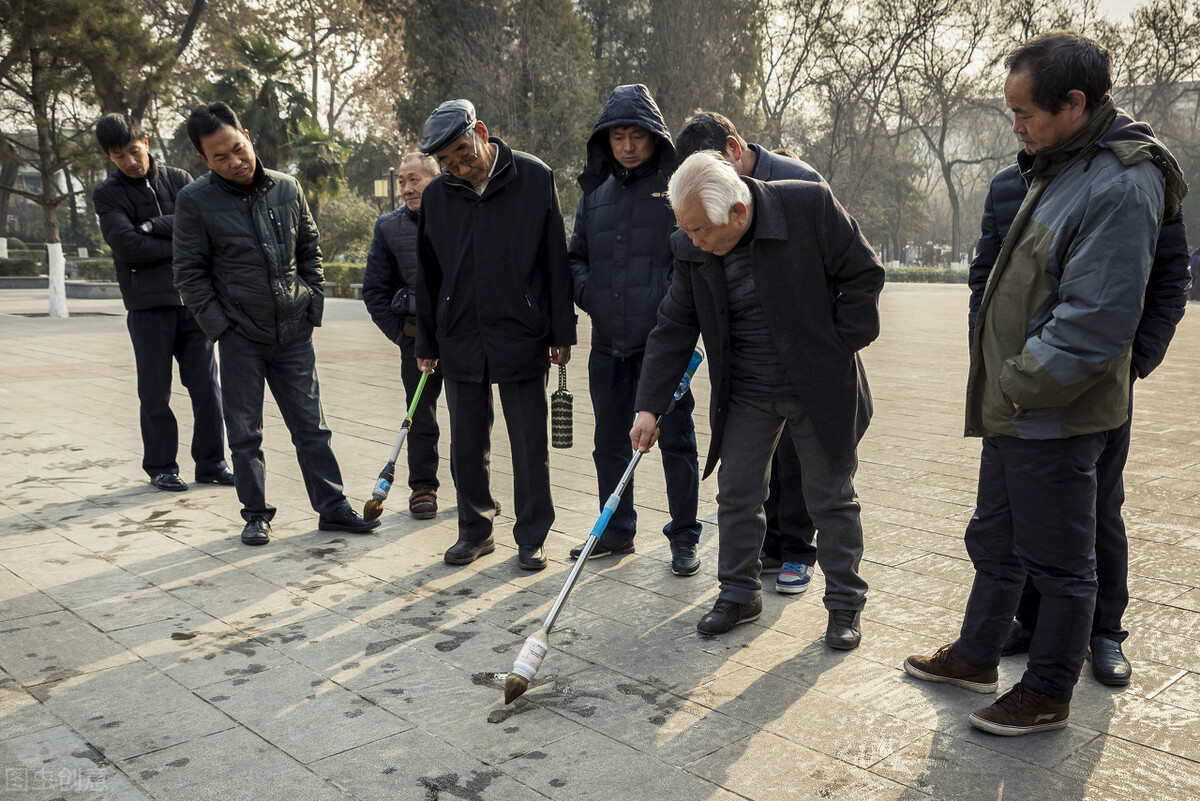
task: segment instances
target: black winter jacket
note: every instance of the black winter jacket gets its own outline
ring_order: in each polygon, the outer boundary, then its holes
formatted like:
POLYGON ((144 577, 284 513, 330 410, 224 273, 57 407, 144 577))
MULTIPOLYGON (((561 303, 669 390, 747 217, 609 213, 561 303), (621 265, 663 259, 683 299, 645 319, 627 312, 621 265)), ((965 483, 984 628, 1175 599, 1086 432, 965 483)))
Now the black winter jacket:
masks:
MULTIPOLYGON (((1146 377, 1162 362, 1177 326, 1185 313, 1187 300, 1186 290, 1189 280, 1186 232, 1181 210, 1162 223, 1149 276, 1142 313, 1132 345, 1132 363, 1136 377, 1146 377)), ((1000 171, 992 180, 986 200, 976 255, 970 267, 969 333, 973 337, 976 318, 987 281, 1008 231, 1022 204, 1029 185, 1025 173, 1032 167, 1033 156, 1022 150, 1016 163, 1000 171)), ((1124 113, 1118 113, 1114 122, 1096 144, 1102 148, 1115 141, 1157 141, 1149 125, 1134 120, 1124 113)))
POLYGON ((666 197, 667 177, 675 160, 675 148, 658 107, 643 85, 616 87, 591 133, 587 146, 588 164, 578 180, 585 193, 580 198, 568 254, 573 278, 575 303, 592 318, 592 348, 621 358, 642 353, 650 330, 654 327, 658 306, 670 286, 672 267, 670 237, 675 228, 675 218, 666 197), (658 137, 655 152, 647 162, 632 170, 623 169, 612 156, 608 133, 611 126, 639 125, 658 137))
POLYGON ((176 287, 209 339, 216 342, 231 326, 248 339, 264 344, 283 344, 309 334, 312 326, 321 325, 324 281, 317 230, 298 182, 286 174, 264 169, 258 163, 253 188, 250 194, 210 172, 178 193, 174 257, 176 287))
POLYGON ((362 297, 372 319, 389 340, 399 345, 403 338, 406 318, 416 314, 416 289, 419 266, 417 251, 418 215, 405 207, 382 216, 377 221, 367 258, 362 287, 362 297))
POLYGON ((419 218, 418 249, 421 269, 417 292, 418 329, 415 353, 418 358, 439 358, 439 369, 447 380, 470 381, 512 382, 545 375, 549 368, 549 347, 575 345, 575 318, 563 220, 551 169, 534 156, 510 149, 499 137, 489 137, 498 149, 493 175, 481 197, 470 184, 446 173, 434 179, 424 190, 419 218))
POLYGON ((126 309, 133 310, 182 306, 172 272, 172 243, 175 203, 178 192, 192 181, 191 175, 180 169, 158 165, 151 156, 149 169, 144 179, 130 179, 118 169, 94 190, 93 200, 105 241, 112 252, 122 298, 126 309), (146 221, 151 223, 151 233, 145 233, 140 228, 146 221))

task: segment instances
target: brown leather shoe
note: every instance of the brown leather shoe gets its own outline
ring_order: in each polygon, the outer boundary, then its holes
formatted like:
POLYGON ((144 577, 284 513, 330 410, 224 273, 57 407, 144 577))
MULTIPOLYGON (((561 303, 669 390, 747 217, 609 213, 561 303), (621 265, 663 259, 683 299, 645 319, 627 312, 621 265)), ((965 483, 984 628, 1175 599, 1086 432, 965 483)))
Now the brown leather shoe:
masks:
POLYGON ((409 501, 409 509, 412 517, 419 520, 432 519, 437 515, 438 509, 436 491, 429 489, 419 489, 412 492, 409 501))
POLYGON ((954 651, 952 643, 939 649, 935 654, 929 657, 917 655, 907 657, 903 664, 905 671, 916 678, 928 681, 948 684, 975 692, 984 693, 995 692, 998 686, 998 670, 994 667, 988 669, 980 668, 965 661, 954 651))

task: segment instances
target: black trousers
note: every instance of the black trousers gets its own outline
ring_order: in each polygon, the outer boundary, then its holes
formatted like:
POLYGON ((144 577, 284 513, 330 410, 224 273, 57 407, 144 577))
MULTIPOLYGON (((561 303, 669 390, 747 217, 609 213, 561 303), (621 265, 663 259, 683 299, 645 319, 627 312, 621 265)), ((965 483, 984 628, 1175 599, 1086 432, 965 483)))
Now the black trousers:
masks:
MULTIPOLYGON (((518 545, 542 545, 555 518, 550 488, 548 437, 547 373, 535 378, 498 384, 511 449, 514 487, 514 538, 518 545)), ((490 443, 494 414, 492 386, 491 381, 467 382, 444 379, 451 426, 451 447, 458 501, 459 539, 478 543, 491 535, 495 513, 490 483, 490 443)))
POLYGON ((186 307, 180 306, 128 311, 127 322, 135 357, 143 450, 142 468, 152 477, 165 473, 178 474, 178 424, 169 404, 173 377, 173 360, 178 362, 180 379, 191 397, 193 417, 191 452, 197 479, 211 476, 229 467, 224 457, 224 436, 222 426, 222 397, 214 349, 186 307))
POLYGON ((277 509, 265 501, 265 457, 262 449, 264 384, 269 385, 283 419, 289 430, 312 508, 322 515, 336 515, 350 509, 344 494, 340 469, 330 446, 331 433, 326 426, 321 407, 311 335, 311 330, 291 342, 273 345, 257 343, 230 329, 220 339, 221 372, 225 393, 226 418, 238 495, 244 520, 259 515, 270 520, 277 509))
MULTIPOLYGON (((438 445, 440 434, 436 411, 438 399, 442 391, 442 378, 440 373, 432 372, 428 377, 419 402, 414 410, 411 427, 405 441, 409 471, 408 484, 411 490, 427 489, 436 491, 440 485, 437 475, 439 462, 438 445)), ((405 408, 401 412, 402 416, 411 404, 422 374, 417 366, 415 354, 415 337, 403 336, 401 344, 401 377, 405 392, 405 408)))
MULTIPOLYGON (((1098 589, 1091 634, 1122 643, 1129 634, 1122 626, 1122 619, 1129 600, 1127 577, 1128 571, 1128 541, 1121 511, 1124 500, 1123 472, 1128 456, 1131 432, 1131 419, 1121 426, 1104 433, 1104 449, 1096 465, 1096 537, 1095 546, 1098 589)), ((1027 578, 1017 614, 1018 621, 1031 632, 1036 629, 1041 596, 1032 578, 1027 578)), ((1132 393, 1130 410, 1132 414, 1132 393)))
POLYGON ((1088 646, 1097 588, 1095 554, 1096 465, 1104 446, 1103 432, 1061 439, 1025 440, 1009 437, 987 437, 983 439, 976 508, 965 534, 966 548, 976 570, 956 651, 967 663, 986 668, 996 666, 1028 573, 1041 593, 1037 622, 1022 683, 1034 691, 1065 701, 1071 698, 1088 646))
POLYGON ((790 436, 781 436, 770 465, 769 493, 764 505, 767 527, 762 550, 769 556, 778 558, 783 562, 795 562, 814 567, 818 557, 814 543, 816 530, 804 500, 800 461, 790 436))

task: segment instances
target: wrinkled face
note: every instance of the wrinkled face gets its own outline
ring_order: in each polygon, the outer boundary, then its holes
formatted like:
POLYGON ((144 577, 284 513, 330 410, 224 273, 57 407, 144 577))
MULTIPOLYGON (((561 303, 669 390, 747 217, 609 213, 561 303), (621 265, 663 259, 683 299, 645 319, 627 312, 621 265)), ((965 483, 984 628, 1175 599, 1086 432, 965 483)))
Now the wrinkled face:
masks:
POLYGON ((253 182, 256 165, 256 159, 250 139, 248 131, 244 130, 240 131, 227 124, 222 124, 218 130, 200 138, 201 148, 200 157, 213 172, 232 183, 245 186, 253 182))
POLYGON ((471 184, 477 186, 485 181, 491 169, 494 159, 491 149, 487 143, 487 130, 482 121, 477 121, 474 129, 454 140, 435 155, 443 171, 471 184))
MULTIPOLYGON (((1032 96, 1032 76, 1029 70, 1017 72, 1011 72, 1006 79, 1004 89, 1005 102, 1013 114, 1013 132, 1017 135, 1027 152, 1032 154, 1057 144, 1071 135, 1080 127, 1081 110, 1070 104, 1055 112, 1048 111, 1035 105, 1032 96)), ((1083 93, 1078 93, 1081 102, 1083 93)))
POLYGON ((420 210, 422 194, 426 186, 436 175, 427 171, 420 161, 414 159, 403 163, 397 173, 400 192, 405 204, 410 211, 416 212, 420 210))
POLYGON ((690 200, 675 210, 677 227, 686 234, 697 248, 717 256, 724 256, 734 248, 749 227, 749 213, 747 207, 738 201, 731 208, 728 222, 722 225, 715 224, 709 218, 702 204, 697 200, 690 200))
POLYGON ((107 155, 117 168, 126 176, 133 179, 140 179, 145 177, 149 171, 150 160, 148 146, 148 137, 145 137, 131 141, 123 147, 110 150, 107 155))
POLYGON ((649 131, 639 126, 627 125, 629 126, 615 126, 608 129, 610 147, 614 157, 621 166, 626 169, 633 169, 645 162, 653 155, 656 143, 656 137, 649 131))

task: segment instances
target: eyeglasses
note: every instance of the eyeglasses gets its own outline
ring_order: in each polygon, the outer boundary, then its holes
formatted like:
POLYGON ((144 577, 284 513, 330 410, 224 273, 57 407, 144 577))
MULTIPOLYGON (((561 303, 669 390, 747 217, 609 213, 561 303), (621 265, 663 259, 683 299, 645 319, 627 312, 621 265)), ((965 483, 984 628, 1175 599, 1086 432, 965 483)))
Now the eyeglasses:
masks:
MULTIPOLYGON (((479 158, 478 147, 478 136, 475 131, 470 131, 468 135, 471 141, 471 152, 462 154, 457 158, 450 158, 438 157, 439 164, 443 173, 456 173, 461 165, 471 165, 479 158)), ((456 147, 455 151, 461 151, 462 147, 456 147)))

